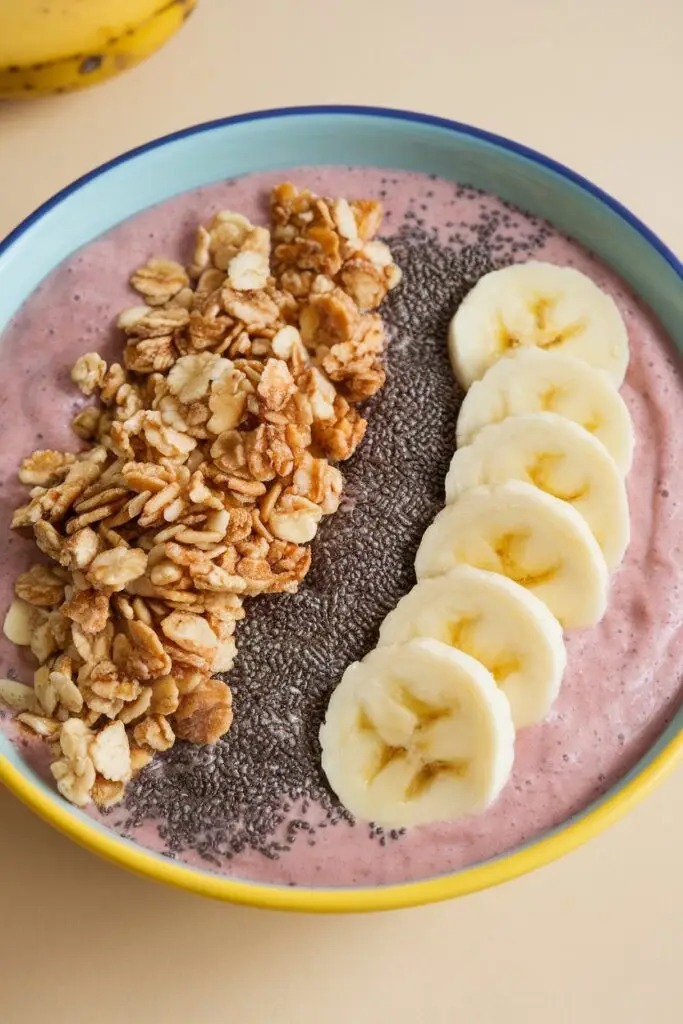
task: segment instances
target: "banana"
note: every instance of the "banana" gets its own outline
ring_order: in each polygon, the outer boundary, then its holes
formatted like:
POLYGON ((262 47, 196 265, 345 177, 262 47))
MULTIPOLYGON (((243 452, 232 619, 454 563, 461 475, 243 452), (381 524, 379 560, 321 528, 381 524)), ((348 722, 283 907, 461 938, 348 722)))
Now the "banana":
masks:
POLYGON ((9 0, 0 0, 0 22, 6 30, 0 37, 0 98, 19 97, 27 98, 74 90, 100 82, 142 61, 158 49, 179 29, 195 7, 197 0, 88 0, 88 4, 72 0, 45 0, 40 4, 9 0))
POLYGON ((460 448, 471 443, 479 431, 488 424, 500 422, 509 416, 540 412, 554 412, 580 425, 602 443, 614 459, 622 474, 626 474, 631 466, 634 447, 634 434, 632 422, 624 400, 612 386, 606 374, 569 355, 529 348, 519 350, 501 359, 490 368, 481 380, 474 383, 464 398, 457 421, 457 443, 460 448))
POLYGON ((476 436, 472 444, 460 449, 454 454, 446 481, 446 501, 450 504, 471 488, 487 484, 495 485, 512 480, 525 481, 570 504, 582 515, 602 549, 608 568, 613 570, 622 560, 630 539, 629 509, 625 483, 614 460, 602 444, 581 427, 559 415, 550 412, 511 417, 483 428, 476 436))
POLYGON ((378 647, 402 643, 416 637, 430 637, 452 646, 475 658, 485 666, 509 701, 514 725, 519 728, 538 722, 544 718, 558 694, 566 664, 566 653, 561 626, 541 600, 516 583, 496 573, 461 565, 440 576, 420 581, 388 615, 380 628, 378 647))
POLYGON ((606 563, 598 544, 582 516, 568 503, 524 482, 512 481, 500 485, 476 487, 442 510, 425 532, 417 553, 415 566, 418 580, 447 572, 456 565, 465 564, 505 575, 540 598, 565 628, 591 627, 600 620, 606 608, 609 578, 606 563))
POLYGON ((623 320, 613 299, 597 287, 592 280, 575 269, 531 260, 492 272, 482 277, 462 302, 450 323, 448 343, 453 371, 460 384, 466 389, 503 356, 520 347, 532 346, 577 357, 607 373, 616 388, 622 384, 628 363, 628 334, 623 320))
POLYGON ((334 792, 353 815, 385 827, 405 827, 455 819, 485 808, 496 798, 510 776, 514 755, 514 731, 509 704, 486 668, 467 654, 429 638, 418 638, 401 645, 378 648, 348 668, 332 695, 320 734, 323 768, 334 792))

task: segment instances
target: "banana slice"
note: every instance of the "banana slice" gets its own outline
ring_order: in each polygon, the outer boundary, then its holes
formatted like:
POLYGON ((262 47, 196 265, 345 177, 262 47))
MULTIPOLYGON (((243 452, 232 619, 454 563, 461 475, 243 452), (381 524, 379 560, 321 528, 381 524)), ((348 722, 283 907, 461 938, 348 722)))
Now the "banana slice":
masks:
POLYGON ((538 349, 520 349, 497 362, 480 380, 472 385, 461 406, 457 426, 457 442, 459 447, 470 444, 478 432, 487 424, 499 422, 511 415, 540 412, 553 412, 577 423, 599 440, 609 451, 623 475, 627 473, 632 463, 634 444, 634 432, 630 416, 624 400, 612 386, 605 373, 594 369, 578 359, 558 352, 544 352, 538 349))
POLYGON ((402 598, 381 625, 378 647, 402 643, 416 637, 430 637, 452 646, 474 657, 487 668, 509 701, 514 725, 518 728, 540 721, 544 718, 558 694, 566 664, 566 653, 561 626, 544 604, 529 591, 501 575, 462 565, 441 576, 423 580, 402 598))
POLYGON ((512 481, 498 486, 473 488, 441 511, 425 532, 416 557, 417 580, 442 574, 460 563, 502 574, 529 590, 541 599, 564 627, 588 627, 596 624, 605 613, 609 578, 606 563, 598 544, 582 516, 569 504, 527 483, 512 481))
POLYGON ((470 656, 433 639, 419 638, 402 645, 379 648, 347 668, 330 701, 320 735, 323 767, 333 791, 355 816, 388 827, 405 827, 455 819, 486 807, 496 798, 510 776, 514 755, 514 731, 509 704, 486 668, 470 656))
POLYGON ((480 485, 504 483, 511 480, 519 480, 535 485, 545 492, 571 504, 585 519, 602 550, 609 569, 614 569, 621 562, 630 539, 630 525, 627 495, 624 481, 614 460, 601 443, 582 428, 561 416, 551 413, 539 413, 522 416, 510 417, 497 424, 487 426, 477 434, 472 444, 455 452, 446 481, 446 501, 451 503, 467 490, 480 485))
POLYGON ((616 388, 622 384, 628 363, 628 334, 623 320, 614 300, 595 285, 591 279, 575 269, 536 261, 506 267, 483 276, 462 302, 451 321, 449 329, 449 350, 454 374, 464 389, 483 376, 487 369, 510 351, 523 346, 531 346, 575 356, 607 373, 616 388))

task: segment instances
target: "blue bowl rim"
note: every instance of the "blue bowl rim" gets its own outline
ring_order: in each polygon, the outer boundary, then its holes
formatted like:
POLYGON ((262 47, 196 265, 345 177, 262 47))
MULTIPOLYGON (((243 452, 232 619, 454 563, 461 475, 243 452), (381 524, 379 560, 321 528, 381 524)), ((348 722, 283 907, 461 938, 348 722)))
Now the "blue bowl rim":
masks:
POLYGON ((0 243, 0 256, 39 219, 69 196, 105 172, 136 157, 166 145, 171 142, 232 125, 262 120, 309 115, 356 115, 411 122, 453 131, 507 150, 515 155, 530 160, 570 181, 598 199, 641 235, 665 260, 683 281, 683 264, 662 240, 624 205, 580 174, 536 150, 494 133, 447 118, 394 108, 357 105, 304 105, 291 107, 265 109, 206 121, 159 137, 130 149, 87 172, 57 192, 21 221, 0 243))

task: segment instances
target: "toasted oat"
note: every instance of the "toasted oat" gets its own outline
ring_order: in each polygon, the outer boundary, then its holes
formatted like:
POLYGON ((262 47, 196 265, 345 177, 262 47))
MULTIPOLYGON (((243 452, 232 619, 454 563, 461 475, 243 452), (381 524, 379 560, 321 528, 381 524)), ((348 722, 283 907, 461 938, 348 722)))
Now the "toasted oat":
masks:
POLYGON ((266 286, 269 274, 268 256, 263 253, 243 250, 232 258, 228 266, 228 280, 232 288, 241 291, 246 291, 262 289, 266 286))
POLYGON ((189 284, 189 279, 183 267, 175 261, 155 258, 150 260, 133 274, 130 282, 133 288, 140 293, 151 306, 163 305, 176 295, 189 284))
POLYGON ((51 765, 51 771, 56 781, 59 792, 68 800, 76 806, 85 807, 91 802, 91 792, 95 784, 96 779, 94 766, 89 758, 85 757, 74 761, 70 761, 64 758, 56 761, 51 765))
POLYGON ((79 714, 83 707, 83 697, 77 686, 69 676, 62 672, 50 672, 49 681, 51 686, 55 694, 58 704, 64 709, 70 713, 75 714, 79 714))
POLYGON ((285 406, 296 390, 296 385, 286 361, 275 358, 269 358, 265 364, 256 390, 268 409, 275 411, 279 411, 285 406))
POLYGON ((175 741, 175 733, 167 719, 159 714, 153 714, 146 717, 134 727, 133 734, 136 743, 143 747, 147 747, 152 750, 161 752, 170 749, 175 741))
POLYGON ((22 712, 17 715, 17 721, 24 725, 32 732, 46 739, 51 739, 60 732, 60 723, 46 716, 42 716, 29 712, 22 712))
POLYGON ((228 672, 232 669, 237 653, 236 643, 234 637, 230 636, 220 642, 217 653, 214 660, 213 671, 219 673, 228 672))
POLYGON ((229 730, 233 720, 232 695, 228 685, 217 679, 210 679, 192 692, 182 697, 179 707, 174 716, 175 733, 178 738, 199 744, 209 744, 214 743, 229 730))
POLYGON ((100 730, 89 746, 89 753, 96 771, 106 779, 115 782, 125 782, 131 776, 131 763, 129 743, 123 722, 112 722, 100 730))
POLYGON ((212 381, 220 378, 223 374, 232 370, 231 362, 212 353, 205 352, 195 355, 181 356, 174 365, 167 378, 170 391, 179 398, 181 402, 187 404, 202 398, 208 393, 212 381))
POLYGON ((164 716, 172 715, 177 709, 179 703, 180 697, 178 686, 175 678, 171 676, 167 676, 158 680, 152 684, 150 708, 152 714, 158 714, 164 716))
POLYGON ((134 745, 130 747, 131 766, 131 770, 133 778, 137 774, 153 760, 154 752, 150 749, 134 745))
POLYGON ((91 352, 85 354, 78 359, 71 372, 71 377, 73 381, 86 396, 90 397, 103 382, 107 367, 106 363, 98 353, 91 352))
POLYGON ((296 544, 304 544, 312 540, 316 533, 323 514, 322 508, 305 497, 298 495, 288 490, 281 495, 268 520, 269 529, 276 538, 296 544))
POLYGON ((120 591, 130 582, 140 577, 144 573, 147 563, 147 557, 142 550, 117 547, 101 553, 94 558, 90 565, 88 572, 88 578, 96 586, 110 588, 115 591, 120 591))
POLYGON ((125 781, 113 782, 101 776, 97 775, 94 783, 90 792, 90 796, 93 802, 101 809, 112 807, 121 802, 125 793, 125 781))
POLYGON ((60 545, 59 562, 72 570, 83 570, 89 566, 100 548, 100 542, 96 533, 87 526, 74 532, 60 545))
POLYGON ((63 604, 61 610, 63 615, 79 624, 86 634, 99 634, 106 626, 109 616, 109 596, 90 588, 76 592, 71 599, 63 604))
POLYGON ((215 436, 238 427, 244 416, 247 403, 248 391, 244 384, 246 377, 242 372, 233 368, 230 372, 224 374, 213 382, 207 404, 212 415, 207 422, 207 431, 215 436))
POLYGON ((146 686, 141 689, 139 696, 133 701, 126 703, 118 715, 118 721, 123 722, 126 726, 137 721, 147 713, 151 706, 153 691, 152 686, 146 686))
POLYGON ((176 611, 162 620, 160 625, 165 636, 173 643, 184 650, 210 660, 215 654, 218 643, 216 635, 202 616, 188 612, 176 611))
POLYGON ((18 713, 26 712, 35 713, 39 711, 39 705, 34 690, 30 687, 15 680, 3 678, 0 682, 0 703, 18 713))
POLYGON ((76 459, 75 455, 52 450, 37 450, 30 456, 23 460, 19 472, 19 480, 24 484, 33 486, 37 485, 49 487, 62 478, 76 459))

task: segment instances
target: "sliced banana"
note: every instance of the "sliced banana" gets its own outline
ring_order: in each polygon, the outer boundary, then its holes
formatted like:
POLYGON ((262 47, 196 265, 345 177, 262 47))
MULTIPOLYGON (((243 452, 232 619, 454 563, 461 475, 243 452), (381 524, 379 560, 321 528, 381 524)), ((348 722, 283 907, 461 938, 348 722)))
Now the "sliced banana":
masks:
POLYGON ((531 346, 575 356, 607 373, 615 387, 622 385, 628 364, 628 333, 615 301, 585 275, 573 268, 535 261, 513 265, 490 273, 481 278, 460 305, 449 326, 449 350, 454 373, 461 385, 466 389, 503 356, 518 348, 531 346))
POLYGON ((386 827, 405 827, 455 819, 487 807, 497 796, 510 776, 514 755, 514 731, 509 704, 486 668, 469 655, 432 639, 419 638, 405 644, 375 649, 362 660, 349 666, 331 698, 320 734, 323 767, 333 791, 355 816, 386 827))
POLYGON ((516 583, 498 574, 462 565, 441 576, 422 580, 402 599, 381 625, 378 646, 402 643, 416 637, 431 637, 467 653, 485 666, 509 701, 514 725, 518 728, 540 721, 544 718, 558 694, 566 664, 566 653, 561 626, 542 601, 516 583))
POLYGON ((565 628, 593 626, 601 619, 606 608, 609 578, 606 564, 600 548, 584 519, 571 505, 527 483, 512 481, 501 485, 477 487, 464 493, 457 501, 443 509, 425 532, 416 557, 417 580, 443 574, 457 565, 464 564, 502 574, 529 590, 544 602, 565 628))
POLYGON ((630 539, 630 523, 627 494, 624 481, 614 460, 602 444, 576 424, 554 413, 539 413, 509 418, 481 430, 470 445, 455 452, 446 480, 446 501, 450 504, 466 491, 477 486, 519 480, 535 485, 545 492, 571 504, 583 516, 601 547, 609 569, 614 569, 622 560, 630 539))
POLYGON ((554 412, 578 424, 603 443, 614 459, 622 474, 627 474, 632 462, 634 445, 634 432, 630 416, 624 400, 612 386, 606 374, 569 355, 530 348, 520 349, 500 360, 488 370, 481 380, 473 384, 462 403, 457 424, 457 442, 459 447, 469 444, 484 426, 502 421, 508 416, 540 412, 554 412))

